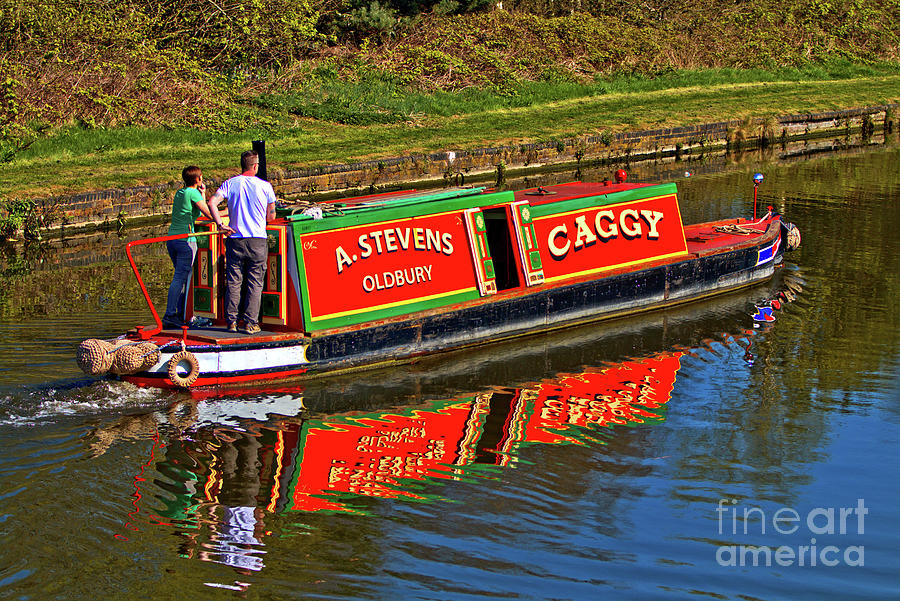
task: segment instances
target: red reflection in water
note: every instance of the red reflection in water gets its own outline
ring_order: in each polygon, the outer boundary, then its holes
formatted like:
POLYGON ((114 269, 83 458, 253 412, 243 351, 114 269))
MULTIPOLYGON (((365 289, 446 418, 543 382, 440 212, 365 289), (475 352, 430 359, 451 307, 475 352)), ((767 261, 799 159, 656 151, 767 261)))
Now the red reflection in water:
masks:
POLYGON ((292 471, 293 477, 283 492, 280 477, 269 507, 277 506, 276 499, 290 493, 290 509, 310 511, 345 509, 337 493, 389 498, 403 496, 418 498, 417 493, 404 489, 405 482, 427 478, 447 479, 457 475, 453 468, 477 462, 506 465, 520 443, 581 443, 580 432, 587 428, 639 423, 660 417, 655 411, 669 400, 682 354, 677 352, 626 362, 595 371, 561 376, 538 385, 507 392, 493 391, 446 403, 439 408, 329 421, 280 433, 280 438, 293 436, 298 438, 292 447, 298 449, 292 468, 279 462, 278 472, 292 471))
POLYGON ((163 516, 145 513, 151 524, 183 527, 182 556, 229 564, 247 574, 264 568, 265 513, 289 510, 314 511, 353 511, 348 502, 358 497, 417 498, 428 494, 418 483, 428 479, 449 480, 465 476, 465 467, 479 463, 503 466, 514 460, 522 444, 582 444, 596 440, 596 429, 661 419, 660 409, 669 401, 684 352, 669 352, 558 377, 518 389, 493 390, 404 410, 313 420, 297 417, 271 418, 265 423, 244 418, 240 427, 220 425, 188 428, 166 448, 155 432, 149 458, 134 479, 133 507, 125 527, 135 532, 145 468, 153 463, 157 449, 165 449, 165 458, 156 468, 170 479, 167 487, 175 498, 164 502, 163 516), (204 527, 209 530, 206 540, 199 534, 204 527))
MULTIPOLYGON (((134 531, 139 531, 139 529, 134 523, 141 510, 138 503, 142 500, 141 483, 145 482, 144 473, 145 469, 151 465, 154 461, 156 449, 164 447, 160 441, 158 429, 152 436, 153 443, 151 447, 148 460, 140 466, 140 471, 133 477, 133 483, 134 493, 131 495, 133 510, 127 514, 129 520, 122 524, 124 528, 134 531)), ((114 537, 120 540, 128 541, 129 538, 121 534, 115 534, 114 537)), ((157 521, 157 525, 163 523, 157 521)))

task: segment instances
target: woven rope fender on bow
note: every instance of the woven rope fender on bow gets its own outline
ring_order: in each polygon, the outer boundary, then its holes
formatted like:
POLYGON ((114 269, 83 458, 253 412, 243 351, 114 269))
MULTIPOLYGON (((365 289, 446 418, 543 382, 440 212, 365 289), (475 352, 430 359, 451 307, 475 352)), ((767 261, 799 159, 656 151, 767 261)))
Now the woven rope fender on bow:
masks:
POLYGON ((105 340, 95 339, 87 339, 80 344, 76 354, 78 364, 84 373, 92 375, 98 375, 106 373, 111 369, 113 362, 113 345, 105 340))

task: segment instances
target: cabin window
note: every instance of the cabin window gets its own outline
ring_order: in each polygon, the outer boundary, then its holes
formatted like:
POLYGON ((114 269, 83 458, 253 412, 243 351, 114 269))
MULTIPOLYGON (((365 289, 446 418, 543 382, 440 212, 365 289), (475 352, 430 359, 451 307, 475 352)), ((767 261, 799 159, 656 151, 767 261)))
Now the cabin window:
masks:
POLYGON ((513 233, 510 229, 510 222, 506 207, 483 209, 486 226, 486 236, 496 276, 496 283, 498 291, 521 286, 517 265, 517 256, 512 244, 513 238, 513 233))

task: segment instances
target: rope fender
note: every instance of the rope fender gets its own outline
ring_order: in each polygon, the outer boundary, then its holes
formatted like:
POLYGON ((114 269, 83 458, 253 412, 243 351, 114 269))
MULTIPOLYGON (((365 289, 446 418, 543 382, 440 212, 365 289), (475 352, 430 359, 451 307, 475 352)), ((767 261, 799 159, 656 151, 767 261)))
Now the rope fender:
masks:
POLYGON ((168 363, 168 375, 173 384, 182 388, 188 388, 196 381, 200 374, 199 362, 194 354, 186 350, 182 350, 172 355, 168 363), (180 373, 179 368, 183 369, 187 369, 186 373, 180 373))

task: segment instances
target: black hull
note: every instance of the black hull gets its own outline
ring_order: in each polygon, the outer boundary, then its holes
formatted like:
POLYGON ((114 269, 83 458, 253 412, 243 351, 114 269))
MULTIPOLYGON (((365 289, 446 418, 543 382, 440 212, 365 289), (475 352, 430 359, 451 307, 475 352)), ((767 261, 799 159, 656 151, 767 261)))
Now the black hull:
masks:
POLYGON ((760 249, 772 244, 770 239, 760 245, 558 287, 526 294, 512 295, 481 304, 381 325, 313 337, 307 350, 309 373, 349 370, 364 366, 400 362, 415 356, 446 351, 544 332, 583 323, 607 319, 682 303, 748 286, 769 279, 782 258, 780 250, 773 260, 757 266, 760 249))

